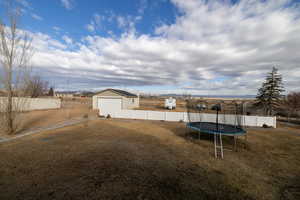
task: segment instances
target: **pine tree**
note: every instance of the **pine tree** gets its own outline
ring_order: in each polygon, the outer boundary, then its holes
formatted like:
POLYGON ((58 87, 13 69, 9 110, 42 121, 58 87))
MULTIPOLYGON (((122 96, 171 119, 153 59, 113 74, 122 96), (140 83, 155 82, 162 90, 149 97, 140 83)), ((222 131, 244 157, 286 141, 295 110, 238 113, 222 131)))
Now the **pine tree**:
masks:
POLYGON ((272 71, 268 74, 265 81, 262 85, 262 86, 258 91, 258 93, 256 99, 256 105, 263 108, 266 115, 273 115, 275 110, 280 104, 281 100, 283 96, 281 93, 284 92, 284 89, 282 81, 282 76, 278 73, 278 69, 275 67, 273 67, 272 71))
POLYGON ((48 96, 54 96, 54 92, 53 87, 51 87, 48 93, 48 96))

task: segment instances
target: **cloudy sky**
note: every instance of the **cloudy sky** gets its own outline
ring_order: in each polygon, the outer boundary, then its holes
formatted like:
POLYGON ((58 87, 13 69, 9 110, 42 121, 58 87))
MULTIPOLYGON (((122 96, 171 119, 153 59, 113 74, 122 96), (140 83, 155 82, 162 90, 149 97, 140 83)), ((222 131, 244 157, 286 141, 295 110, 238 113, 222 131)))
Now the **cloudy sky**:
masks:
POLYGON ((156 93, 167 93, 213 95, 241 95, 256 94, 258 88, 266 75, 275 65, 283 76, 285 86, 287 91, 300 90, 300 0, 242 0, 238 1, 222 0, 103 0, 18 0, 23 12, 22 21, 22 29, 30 32, 34 40, 35 54, 32 60, 35 72, 47 80, 59 90, 98 90, 109 87, 156 93))

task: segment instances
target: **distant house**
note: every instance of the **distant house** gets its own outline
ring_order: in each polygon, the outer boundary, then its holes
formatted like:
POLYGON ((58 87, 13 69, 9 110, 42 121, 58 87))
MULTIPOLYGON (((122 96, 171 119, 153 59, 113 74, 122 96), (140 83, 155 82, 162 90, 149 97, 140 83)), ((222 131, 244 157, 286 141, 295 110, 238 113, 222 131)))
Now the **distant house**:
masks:
POLYGON ((107 89, 97 93, 97 94, 93 96, 93 109, 100 109, 104 107, 107 109, 112 110, 129 109, 138 108, 139 106, 139 96, 126 91, 115 89, 107 89))
POLYGON ((54 92, 54 96, 56 97, 67 98, 73 98, 75 93, 76 92, 54 92))

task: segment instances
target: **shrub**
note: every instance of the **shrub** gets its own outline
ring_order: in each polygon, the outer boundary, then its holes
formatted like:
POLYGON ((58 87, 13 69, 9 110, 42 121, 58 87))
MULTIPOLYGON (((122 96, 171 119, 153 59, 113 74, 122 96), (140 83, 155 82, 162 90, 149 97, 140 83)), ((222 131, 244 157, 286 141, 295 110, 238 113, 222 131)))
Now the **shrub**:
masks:
POLYGON ((266 124, 263 124, 262 127, 265 128, 272 128, 266 124))
POLYGON ((86 119, 90 116, 88 114, 84 114, 83 117, 84 118, 86 119))

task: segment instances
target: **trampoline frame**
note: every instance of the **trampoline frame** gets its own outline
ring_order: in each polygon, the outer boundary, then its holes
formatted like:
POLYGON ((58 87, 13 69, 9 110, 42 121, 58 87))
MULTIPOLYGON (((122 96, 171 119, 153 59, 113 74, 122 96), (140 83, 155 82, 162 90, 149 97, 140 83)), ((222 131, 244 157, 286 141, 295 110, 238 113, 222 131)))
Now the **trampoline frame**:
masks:
POLYGON ((230 136, 238 136, 245 135, 247 133, 244 129, 240 128, 241 130, 241 131, 234 133, 225 133, 221 131, 213 131, 212 129, 212 131, 199 128, 199 127, 192 126, 191 124, 198 123, 207 123, 216 124, 216 126, 222 125, 223 126, 234 126, 232 125, 224 124, 220 124, 209 122, 190 122, 188 123, 187 124, 187 128, 189 128, 196 131, 203 133, 212 134, 218 134, 230 136))
POLYGON ((234 126, 232 125, 226 124, 222 124, 210 122, 190 122, 186 124, 186 127, 193 130, 198 132, 199 136, 199 140, 200 138, 200 134, 202 133, 206 134, 210 134, 214 135, 214 140, 215 158, 219 157, 218 156, 218 148, 221 152, 220 151, 222 160, 223 158, 223 149, 222 136, 230 136, 234 138, 234 142, 233 147, 234 151, 237 151, 237 138, 240 136, 245 136, 245 141, 247 141, 247 131, 246 131, 242 128, 238 128, 242 130, 241 131, 233 133, 225 133, 217 130, 219 129, 218 127, 216 131, 211 131, 202 129, 191 125, 191 124, 202 123, 207 123, 214 124, 217 126, 221 125, 224 126, 234 126), (219 136, 219 141, 218 139, 219 136))

